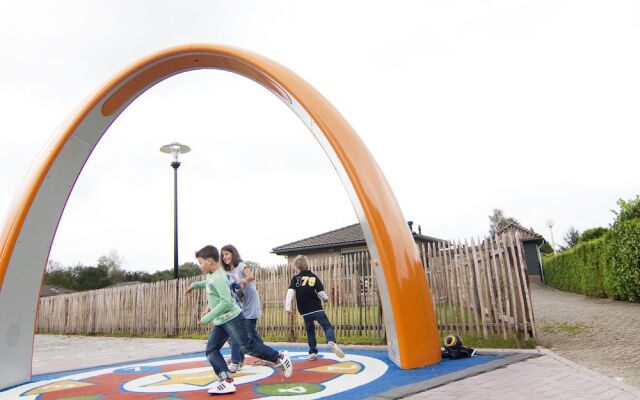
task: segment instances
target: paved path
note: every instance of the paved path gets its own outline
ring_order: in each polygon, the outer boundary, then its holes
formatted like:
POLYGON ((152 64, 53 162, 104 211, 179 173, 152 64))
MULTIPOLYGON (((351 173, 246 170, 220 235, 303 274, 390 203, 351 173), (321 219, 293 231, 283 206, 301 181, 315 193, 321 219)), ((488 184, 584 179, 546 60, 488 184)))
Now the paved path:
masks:
POLYGON ((609 377, 640 388, 640 304, 595 298, 564 292, 538 284, 532 284, 532 296, 535 320, 538 332, 538 340, 539 344, 581 365, 599 372, 609 377))
POLYGON ((493 371, 471 377, 409 397, 414 400, 495 400, 499 399, 520 400, 544 400, 548 399, 559 400, 613 400, 640 399, 640 391, 632 387, 621 383, 578 365, 550 351, 541 349, 543 356, 531 359, 493 371))

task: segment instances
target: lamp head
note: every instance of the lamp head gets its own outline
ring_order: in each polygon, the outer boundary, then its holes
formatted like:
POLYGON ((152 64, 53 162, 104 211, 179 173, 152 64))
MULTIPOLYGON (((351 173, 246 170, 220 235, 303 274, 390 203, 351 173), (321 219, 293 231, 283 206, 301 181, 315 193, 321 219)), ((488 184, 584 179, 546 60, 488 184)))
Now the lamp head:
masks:
POLYGON ((166 153, 171 154, 173 162, 179 162, 179 155, 191 151, 191 148, 189 146, 181 144, 177 142, 174 142, 169 144, 165 145, 160 148, 160 151, 166 153))

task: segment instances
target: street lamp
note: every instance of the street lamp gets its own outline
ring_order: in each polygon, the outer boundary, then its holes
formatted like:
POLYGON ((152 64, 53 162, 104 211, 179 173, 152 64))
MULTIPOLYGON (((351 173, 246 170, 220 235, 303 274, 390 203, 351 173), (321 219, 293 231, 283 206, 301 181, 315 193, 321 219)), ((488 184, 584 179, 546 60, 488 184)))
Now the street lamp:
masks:
POLYGON ((171 166, 174 170, 174 279, 178 279, 178 206, 177 183, 177 172, 180 165, 179 159, 179 155, 191 151, 190 147, 176 142, 160 147, 160 151, 164 153, 168 153, 172 155, 172 159, 171 166))
POLYGON ((176 142, 160 147, 160 152, 172 154, 172 159, 171 166, 174 170, 174 278, 176 283, 175 294, 175 334, 179 335, 179 297, 178 248, 178 206, 177 183, 177 172, 180 165, 179 159, 179 155, 189 152, 191 149, 187 146, 176 142))
POLYGON ((553 235, 552 227, 554 226, 554 222, 552 219, 548 219, 546 222, 546 226, 549 227, 551 236, 552 247, 554 254, 555 256, 556 254, 556 248, 553 235))

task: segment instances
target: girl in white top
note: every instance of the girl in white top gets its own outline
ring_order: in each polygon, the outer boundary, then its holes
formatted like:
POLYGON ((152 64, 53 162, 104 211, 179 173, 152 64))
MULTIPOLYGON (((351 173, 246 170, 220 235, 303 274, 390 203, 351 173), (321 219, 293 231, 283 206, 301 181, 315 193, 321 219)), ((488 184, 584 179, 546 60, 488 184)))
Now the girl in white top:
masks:
MULTIPOLYGON (((254 282, 255 278, 249 268, 243 261, 237 249, 232 245, 226 245, 221 248, 221 259, 222 265, 227 272, 233 276, 240 285, 241 296, 239 296, 249 338, 263 343, 261 338, 257 331, 257 320, 261 315, 261 307, 260 298, 254 282)), ((244 355, 240 350, 240 345, 230 342, 232 352, 231 363, 228 370, 233 373, 239 370, 244 365, 244 355)))

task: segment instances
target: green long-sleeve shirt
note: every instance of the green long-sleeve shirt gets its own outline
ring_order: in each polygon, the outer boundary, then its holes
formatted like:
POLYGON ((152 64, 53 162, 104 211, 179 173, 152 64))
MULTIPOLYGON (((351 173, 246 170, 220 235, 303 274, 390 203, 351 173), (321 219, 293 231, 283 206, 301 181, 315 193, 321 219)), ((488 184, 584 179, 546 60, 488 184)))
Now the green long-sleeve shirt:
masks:
POLYGON ((204 324, 209 324, 212 320, 215 325, 221 325, 231 320, 241 313, 241 309, 231 297, 230 284, 225 272, 221 267, 218 271, 208 274, 205 280, 192 283, 191 287, 194 289, 206 289, 207 300, 211 310, 200 320, 204 324))

